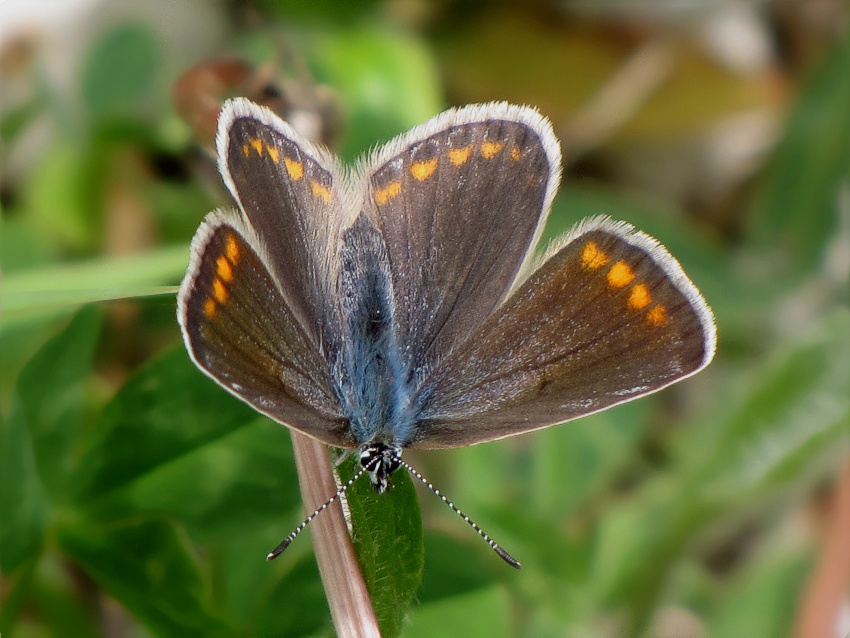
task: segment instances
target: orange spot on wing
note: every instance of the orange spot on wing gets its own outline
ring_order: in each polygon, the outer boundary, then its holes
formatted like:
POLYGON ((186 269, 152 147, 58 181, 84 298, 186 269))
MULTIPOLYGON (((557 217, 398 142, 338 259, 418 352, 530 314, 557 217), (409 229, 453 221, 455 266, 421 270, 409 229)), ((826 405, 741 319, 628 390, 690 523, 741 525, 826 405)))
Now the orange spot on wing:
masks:
POLYGON ((392 199, 399 195, 402 189, 401 183, 398 180, 390 183, 382 189, 375 191, 374 196, 375 202, 379 205, 384 205, 392 199))
POLYGON ((220 279, 216 278, 213 282, 213 295, 216 301, 222 304, 226 303, 229 295, 225 285, 220 279))
POLYGON ((634 280, 635 276, 630 266, 621 260, 613 264, 607 274, 607 280, 610 286, 617 288, 621 288, 627 286, 634 280))
POLYGON ((242 145, 243 154, 247 157, 250 153, 250 147, 248 143, 242 145))
POLYGON ((647 314, 647 321, 652 325, 658 327, 667 323, 667 313, 666 308, 662 305, 655 305, 647 314))
POLYGON ((410 174, 418 181, 423 181, 429 178, 436 170, 438 163, 438 158, 436 157, 430 160, 413 163, 410 167, 410 174))
POLYGON ((519 161, 521 159, 522 155, 520 150, 518 147, 514 146, 511 150, 510 155, 511 159, 515 162, 519 161))
POLYGON ((331 193, 330 189, 323 185, 319 182, 314 180, 315 181, 311 181, 311 187, 313 194, 321 199, 326 203, 330 201, 331 197, 331 193))
POLYGON ((627 305, 634 310, 639 310, 644 308, 650 304, 652 300, 651 295, 646 285, 642 283, 638 283, 632 288, 627 305))
POLYGON ((227 237, 225 249, 225 255, 230 262, 234 265, 238 263, 240 256, 240 251, 239 246, 234 235, 231 234, 227 237))
POLYGON ((255 138, 250 138, 249 141, 250 146, 256 151, 258 155, 262 155, 264 145, 261 139, 255 138))
POLYGON ((466 163, 468 160, 472 150, 472 145, 465 146, 467 147, 449 149, 448 154, 450 162, 455 166, 460 166, 466 163))
POLYGON ((210 298, 206 298, 204 305, 204 314, 210 319, 214 317, 217 311, 217 305, 214 299, 210 298))
POLYGON ((484 142, 481 146, 481 152, 482 156, 486 159, 490 159, 500 152, 504 148, 505 144, 500 142, 484 142))
POLYGON ((233 269, 230 261, 226 257, 222 255, 216 259, 216 271, 219 278, 225 282, 230 282, 233 278, 233 269))
POLYGON ((279 161, 279 152, 276 147, 268 146, 266 149, 269 156, 276 165, 279 161))
POLYGON ((292 179, 296 181, 300 180, 303 176, 304 172, 304 168, 302 163, 298 161, 288 158, 284 158, 284 163, 288 173, 292 179))
POLYGON ((596 243, 592 241, 588 241, 583 248, 581 258, 582 266, 591 270, 596 270, 606 265, 609 261, 609 259, 605 252, 600 249, 596 243))

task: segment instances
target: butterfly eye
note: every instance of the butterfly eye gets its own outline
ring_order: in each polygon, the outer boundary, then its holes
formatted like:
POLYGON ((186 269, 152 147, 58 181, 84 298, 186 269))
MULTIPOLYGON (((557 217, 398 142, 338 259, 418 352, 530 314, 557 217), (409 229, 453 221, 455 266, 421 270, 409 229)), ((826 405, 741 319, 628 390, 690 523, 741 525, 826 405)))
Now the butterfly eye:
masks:
POLYGON ((385 458, 386 448, 379 445, 369 445, 362 448, 359 453, 359 462, 362 467, 369 472, 373 472, 377 470, 378 466, 385 462, 385 458))

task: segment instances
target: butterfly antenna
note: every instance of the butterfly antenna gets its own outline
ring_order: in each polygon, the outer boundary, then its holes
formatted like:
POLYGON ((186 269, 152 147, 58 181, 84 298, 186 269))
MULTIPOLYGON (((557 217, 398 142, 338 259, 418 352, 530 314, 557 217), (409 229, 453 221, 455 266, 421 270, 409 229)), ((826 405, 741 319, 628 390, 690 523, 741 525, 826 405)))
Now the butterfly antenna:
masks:
POLYGON ((517 569, 521 568, 521 563, 512 556, 482 530, 475 521, 470 518, 451 501, 425 477, 421 473, 406 462, 399 459, 400 465, 421 482, 444 503, 470 526, 489 546, 497 555, 509 565, 517 569))
POLYGON ((267 555, 266 559, 270 561, 282 554, 293 541, 311 522, 314 519, 345 493, 363 474, 371 469, 367 466, 362 468, 357 472, 326 501, 314 511, 302 522, 273 550, 267 555))

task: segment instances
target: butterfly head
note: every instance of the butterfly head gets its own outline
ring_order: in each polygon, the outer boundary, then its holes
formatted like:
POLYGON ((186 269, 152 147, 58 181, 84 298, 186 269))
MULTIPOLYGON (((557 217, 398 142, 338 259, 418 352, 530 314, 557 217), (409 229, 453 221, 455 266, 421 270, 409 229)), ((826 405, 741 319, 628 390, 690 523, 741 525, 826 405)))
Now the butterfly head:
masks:
POLYGON ((377 493, 385 493, 389 487, 389 476, 401 466, 401 448, 381 443, 371 443, 361 446, 359 453, 359 460, 361 464, 369 473, 371 484, 377 493))

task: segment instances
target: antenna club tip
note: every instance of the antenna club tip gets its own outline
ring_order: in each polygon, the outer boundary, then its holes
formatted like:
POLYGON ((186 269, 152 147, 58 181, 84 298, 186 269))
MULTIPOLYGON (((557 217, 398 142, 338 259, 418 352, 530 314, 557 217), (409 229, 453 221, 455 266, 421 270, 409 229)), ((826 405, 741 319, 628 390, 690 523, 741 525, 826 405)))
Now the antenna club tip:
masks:
POLYGON ((499 546, 492 547, 496 553, 505 562, 512 567, 518 570, 520 570, 522 567, 521 563, 517 560, 505 550, 499 546))
POLYGON ((291 542, 292 539, 288 538, 281 542, 277 547, 267 554, 266 559, 267 561, 271 561, 281 555, 291 542))

